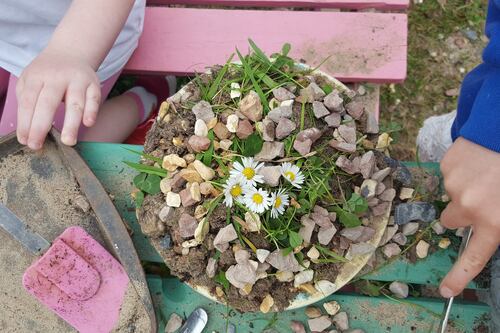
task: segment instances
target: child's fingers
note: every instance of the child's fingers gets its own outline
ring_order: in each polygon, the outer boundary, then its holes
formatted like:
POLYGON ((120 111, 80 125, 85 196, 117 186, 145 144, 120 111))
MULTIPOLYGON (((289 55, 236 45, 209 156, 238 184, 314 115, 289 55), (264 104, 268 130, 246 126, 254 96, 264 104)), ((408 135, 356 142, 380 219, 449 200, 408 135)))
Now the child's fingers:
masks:
POLYGON ((65 89, 64 85, 45 85, 38 96, 29 132, 28 145, 31 149, 37 150, 41 148, 45 139, 45 138, 51 127, 56 110, 61 102, 66 89, 65 89))
POLYGON ((444 279, 441 284, 440 289, 441 295, 446 298, 458 295, 467 285, 473 278, 479 274, 498 247, 498 233, 493 232, 490 230, 482 228, 476 228, 474 232, 468 246, 458 261, 444 279))
POLYGON ((18 101, 17 124, 17 136, 18 140, 21 144, 26 145, 28 138, 33 115, 37 100, 43 85, 42 81, 31 81, 25 84, 20 80, 19 80, 16 86, 16 97, 18 101))
POLYGON ((81 123, 85 105, 86 84, 71 83, 66 91, 65 102, 65 117, 61 135, 61 141, 65 144, 70 146, 75 145, 77 141, 78 131, 81 123))
POLYGON ((101 100, 101 90, 99 84, 95 83, 91 83, 88 87, 86 91, 86 96, 84 112, 83 118, 83 122, 85 126, 90 127, 94 125, 96 120, 98 111, 99 111, 101 100))
POLYGON ((449 229, 456 229, 470 225, 471 223, 464 215, 463 211, 458 204, 457 204, 452 200, 441 214, 440 219, 440 223, 444 226, 449 229))

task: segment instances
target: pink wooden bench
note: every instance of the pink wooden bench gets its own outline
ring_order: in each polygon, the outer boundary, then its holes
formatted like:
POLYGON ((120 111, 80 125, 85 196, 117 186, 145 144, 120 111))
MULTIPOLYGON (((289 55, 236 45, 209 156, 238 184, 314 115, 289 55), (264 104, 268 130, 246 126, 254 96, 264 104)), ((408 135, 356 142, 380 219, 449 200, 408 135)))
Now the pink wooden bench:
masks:
POLYGON ((400 82, 405 79, 407 59, 407 16, 404 11, 408 6, 408 0, 148 0, 144 30, 137 49, 124 70, 130 73, 145 74, 165 74, 186 75, 204 71, 208 66, 224 63, 237 46, 242 52, 248 49, 248 38, 253 39, 268 55, 279 50, 286 41, 292 45, 291 56, 303 60, 314 67, 330 57, 320 68, 344 82, 361 82, 384 83, 400 82), (281 7, 294 8, 287 10, 281 7))

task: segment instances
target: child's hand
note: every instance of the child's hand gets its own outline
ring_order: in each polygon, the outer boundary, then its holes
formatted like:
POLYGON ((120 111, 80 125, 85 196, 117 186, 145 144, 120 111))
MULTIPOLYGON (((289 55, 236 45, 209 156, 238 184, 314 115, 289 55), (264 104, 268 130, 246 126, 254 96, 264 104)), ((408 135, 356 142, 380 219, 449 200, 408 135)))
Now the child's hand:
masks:
POLYGON ((468 246, 459 260, 441 283, 440 290, 442 296, 447 298, 458 295, 475 276, 479 274, 500 244, 500 154, 473 143, 463 138, 459 138, 452 146, 441 163, 441 169, 444 177, 445 189, 452 200, 441 216, 441 223, 445 226, 452 229, 473 225, 473 234, 468 246))
POLYGON ((16 90, 18 105, 18 118, 17 133, 18 141, 22 144, 26 144, 32 149, 37 150, 41 148, 47 134, 51 128, 56 111, 61 101, 65 100, 65 115, 61 138, 62 142, 67 145, 76 145, 78 130, 83 119, 84 126, 91 127, 95 122, 100 103, 101 95, 99 80, 94 70, 84 59, 69 55, 63 51, 46 49, 23 71, 17 83, 16 90))

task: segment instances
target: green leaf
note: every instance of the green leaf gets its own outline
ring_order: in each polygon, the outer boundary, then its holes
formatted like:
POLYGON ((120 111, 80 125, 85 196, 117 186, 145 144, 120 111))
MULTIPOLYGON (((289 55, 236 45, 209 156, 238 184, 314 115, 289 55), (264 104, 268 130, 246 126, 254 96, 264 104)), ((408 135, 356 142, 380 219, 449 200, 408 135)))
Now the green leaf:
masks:
POLYGON ((321 87, 322 89, 325 93, 326 94, 328 95, 329 94, 333 91, 333 87, 330 85, 324 85, 321 87))
MULTIPOLYGON (((317 248, 320 253, 327 257, 329 257, 338 262, 346 262, 349 261, 345 258, 339 255, 333 251, 329 249, 318 244, 317 244, 313 246, 317 248)), ((329 262, 334 262, 330 260, 329 262)))
POLYGON ((380 296, 381 294, 382 285, 378 284, 378 283, 367 280, 363 280, 356 283, 355 282, 355 286, 359 291, 361 293, 368 296, 375 297, 380 296))
POLYGON ((123 161, 123 164, 124 163, 130 167, 140 172, 156 175, 165 178, 168 174, 168 172, 164 169, 146 165, 138 163, 127 161, 123 161))
POLYGON ((289 230, 289 242, 291 247, 294 248, 298 247, 298 246, 302 245, 303 240, 301 236, 296 232, 291 230, 289 230))
POLYGON ((224 271, 221 271, 214 277, 214 281, 222 285, 226 293, 229 291, 229 282, 227 279, 224 271))
POLYGON ((142 206, 144 199, 144 193, 141 191, 139 191, 135 193, 135 195, 134 200, 136 208, 140 208, 142 206))
POLYGON ((364 198, 356 193, 352 193, 351 197, 350 198, 346 203, 344 206, 344 209, 350 212, 355 214, 359 214, 364 212, 368 210, 368 204, 365 198, 364 198))
POLYGON ((139 189, 149 194, 154 195, 160 192, 160 185, 161 179, 159 176, 149 174, 142 183, 139 189))
POLYGON ((337 209, 336 212, 340 222, 347 228, 351 228, 359 226, 362 224, 360 219, 359 218, 359 217, 354 214, 349 212, 342 209, 337 209))
POLYGON ((254 132, 246 139, 242 141, 243 145, 243 149, 242 154, 243 156, 248 157, 254 156, 259 153, 262 149, 263 143, 263 141, 259 134, 254 132))
POLYGON ((261 60, 267 64, 271 65, 271 63, 269 59, 265 54, 255 43, 252 39, 248 39, 249 43, 255 54, 261 60))
POLYGON ((133 183, 136 188, 140 189, 143 183, 147 176, 147 174, 145 173, 140 173, 133 179, 133 183))
POLYGON ((291 247, 286 248, 282 249, 281 254, 281 255, 285 257, 286 256, 290 254, 291 252, 292 254, 293 248, 291 247))
POLYGON ((208 133, 208 138, 209 138, 211 142, 210 146, 208 150, 204 152, 201 160, 206 166, 210 166, 212 162, 214 151, 214 134, 213 130, 210 130, 208 133))
POLYGON ((282 48, 282 54, 283 56, 287 56, 291 49, 291 45, 289 43, 285 43, 282 48))
POLYGON ((142 152, 127 148, 122 148, 130 152, 138 155, 144 158, 152 161, 157 163, 161 165, 163 162, 164 161, 160 158, 158 158, 148 154, 142 152))

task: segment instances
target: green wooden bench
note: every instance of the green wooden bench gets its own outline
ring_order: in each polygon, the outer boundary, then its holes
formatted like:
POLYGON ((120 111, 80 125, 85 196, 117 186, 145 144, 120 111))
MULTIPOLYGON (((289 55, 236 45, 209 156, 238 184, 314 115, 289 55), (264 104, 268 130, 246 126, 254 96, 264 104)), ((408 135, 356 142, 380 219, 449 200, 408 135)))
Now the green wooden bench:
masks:
MULTIPOLYGON (((205 332, 225 332, 225 326, 229 321, 238 327, 238 332, 261 332, 267 327, 272 327, 278 332, 289 332, 289 320, 307 321, 303 310, 288 311, 277 314, 239 314, 224 306, 213 302, 194 292, 176 278, 154 276, 150 275, 148 279, 150 289, 157 308, 161 329, 172 312, 182 315, 188 315, 195 307, 202 306, 209 314, 209 324, 205 332)), ((393 333, 424 332, 436 332, 443 304, 440 299, 410 298, 400 301, 384 297, 369 297, 357 294, 337 293, 328 298, 338 301, 349 315, 352 328, 362 328, 368 333, 389 332, 393 333)), ((162 263, 161 259, 142 233, 135 217, 135 211, 129 195, 133 186, 131 180, 136 173, 123 164, 123 160, 136 160, 137 156, 128 152, 124 148, 142 150, 140 146, 98 143, 80 143, 77 148, 88 164, 110 194, 114 197, 114 201, 124 220, 133 231, 133 241, 143 262, 162 263)), ((425 259, 412 264, 403 259, 398 259, 378 272, 361 277, 365 279, 379 281, 392 281, 397 280, 413 284, 428 285, 437 285, 452 265, 457 253, 452 249, 437 251, 425 259)), ((488 315, 489 307, 483 304, 457 301, 453 309, 452 318, 458 326, 457 332, 475 332, 474 328, 488 315)), ((473 283, 470 288, 478 288, 473 283)))

